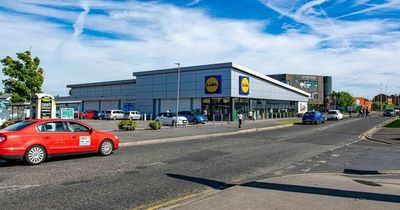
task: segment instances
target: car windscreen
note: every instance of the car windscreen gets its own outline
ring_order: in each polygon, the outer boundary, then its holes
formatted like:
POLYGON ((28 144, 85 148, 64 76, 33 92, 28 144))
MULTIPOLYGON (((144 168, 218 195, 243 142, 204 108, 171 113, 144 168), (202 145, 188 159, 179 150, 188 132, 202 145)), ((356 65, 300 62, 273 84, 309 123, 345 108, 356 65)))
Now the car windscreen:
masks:
POLYGON ((316 113, 314 112, 306 112, 305 115, 314 115, 316 113))
POLYGON ((333 111, 329 111, 328 114, 337 114, 337 112, 333 111))
POLYGON ((24 129, 25 127, 29 127, 28 126, 33 124, 35 122, 30 121, 26 121, 24 122, 20 122, 7 127, 2 130, 13 131, 18 131, 24 129))
POLYGON ((112 111, 107 111, 104 113, 110 114, 111 112, 112 111))

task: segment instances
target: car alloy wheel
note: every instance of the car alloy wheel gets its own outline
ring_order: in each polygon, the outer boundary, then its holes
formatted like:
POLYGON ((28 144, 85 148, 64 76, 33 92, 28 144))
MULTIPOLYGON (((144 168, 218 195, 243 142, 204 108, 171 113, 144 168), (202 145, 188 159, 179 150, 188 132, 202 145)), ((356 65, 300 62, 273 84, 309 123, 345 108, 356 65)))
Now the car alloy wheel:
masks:
POLYGON ((31 147, 27 150, 27 152, 25 156, 26 162, 31 165, 36 165, 40 164, 44 161, 46 156, 46 152, 44 148, 42 146, 36 145, 31 147))
POLYGON ((106 140, 102 142, 100 146, 100 150, 99 153, 103 156, 107 156, 111 154, 113 150, 113 144, 110 140, 106 140))

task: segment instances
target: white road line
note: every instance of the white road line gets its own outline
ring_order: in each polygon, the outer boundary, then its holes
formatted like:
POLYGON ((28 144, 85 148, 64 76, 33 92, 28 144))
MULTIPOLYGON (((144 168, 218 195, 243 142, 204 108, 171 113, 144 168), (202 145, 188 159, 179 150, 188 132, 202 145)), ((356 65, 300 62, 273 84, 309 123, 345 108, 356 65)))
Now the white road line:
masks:
POLYGON ((1 191, 4 192, 8 192, 13 191, 26 189, 34 187, 37 187, 41 185, 13 185, 11 186, 0 186, 0 193, 1 191))

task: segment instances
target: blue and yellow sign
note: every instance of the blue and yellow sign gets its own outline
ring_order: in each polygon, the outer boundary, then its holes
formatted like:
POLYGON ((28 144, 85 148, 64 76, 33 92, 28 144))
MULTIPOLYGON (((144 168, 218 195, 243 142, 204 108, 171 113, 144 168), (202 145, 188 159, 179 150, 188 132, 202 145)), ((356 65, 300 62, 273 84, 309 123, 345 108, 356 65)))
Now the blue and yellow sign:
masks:
POLYGON ((221 93, 221 75, 217 75, 213 76, 206 76, 205 79, 205 93, 208 94, 217 94, 221 93))
POLYGON ((242 95, 249 95, 250 86, 249 77, 243 76, 239 76, 239 94, 242 95))

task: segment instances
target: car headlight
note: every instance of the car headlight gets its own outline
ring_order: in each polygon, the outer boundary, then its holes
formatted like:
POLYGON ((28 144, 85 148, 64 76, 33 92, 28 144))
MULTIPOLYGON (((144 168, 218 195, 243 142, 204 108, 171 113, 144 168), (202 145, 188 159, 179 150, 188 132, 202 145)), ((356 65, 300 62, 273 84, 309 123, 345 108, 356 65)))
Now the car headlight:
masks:
POLYGON ((118 136, 114 135, 115 138, 118 139, 119 139, 118 136))

